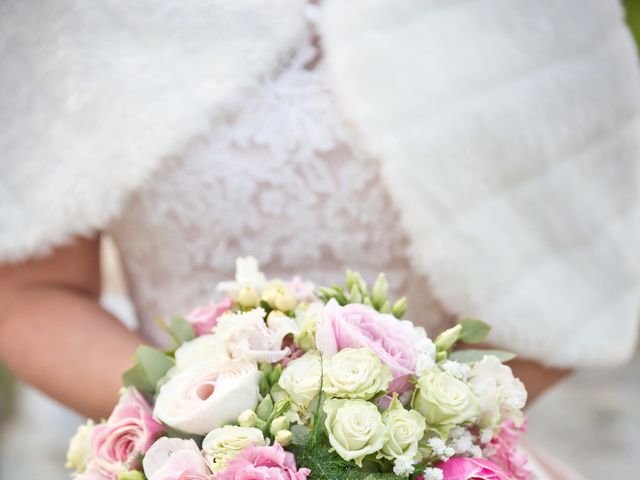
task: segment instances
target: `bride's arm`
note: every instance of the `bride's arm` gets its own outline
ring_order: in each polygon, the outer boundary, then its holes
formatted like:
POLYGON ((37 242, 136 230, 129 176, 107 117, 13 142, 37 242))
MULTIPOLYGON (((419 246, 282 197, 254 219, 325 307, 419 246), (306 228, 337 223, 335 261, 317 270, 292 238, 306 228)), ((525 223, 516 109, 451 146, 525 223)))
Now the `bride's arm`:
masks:
POLYGON ((137 345, 144 341, 141 337, 125 328, 121 323, 102 308, 99 303, 100 289, 99 238, 80 240, 72 246, 59 249, 47 257, 7 266, 0 266, 0 358, 20 377, 61 402, 82 413, 94 418, 106 417, 115 403, 120 385, 120 376, 131 364, 132 355, 137 345))

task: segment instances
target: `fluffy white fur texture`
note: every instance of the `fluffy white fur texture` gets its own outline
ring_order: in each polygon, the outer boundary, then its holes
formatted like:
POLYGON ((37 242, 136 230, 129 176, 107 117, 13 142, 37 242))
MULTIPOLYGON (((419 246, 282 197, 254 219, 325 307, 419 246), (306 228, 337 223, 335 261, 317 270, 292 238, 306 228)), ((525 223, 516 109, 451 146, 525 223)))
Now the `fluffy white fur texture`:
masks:
POLYGON ((390 9, 386 0, 357 0, 349 2, 332 1, 324 13, 325 46, 335 87, 345 111, 361 134, 362 144, 381 159, 387 186, 401 211, 416 263, 430 276, 435 293, 452 312, 485 318, 494 324, 491 340, 520 354, 560 366, 616 364, 631 356, 637 335, 640 300, 639 276, 640 80, 636 52, 616 0, 539 0, 534 2, 503 0, 436 2, 397 0, 390 9))
MULTIPOLYGON (((616 364, 630 356, 637 336, 640 295, 638 169, 640 150, 640 78, 635 53, 616 0, 517 1, 329 0, 322 7, 322 36, 333 85, 344 114, 353 123, 357 146, 380 158, 388 188, 401 210, 417 266, 429 275, 437 294, 452 312, 484 318, 494 323, 493 341, 526 356, 559 366, 616 364)), ((141 184, 165 156, 179 152, 183 144, 233 107, 300 37, 304 0, 212 0, 118 2, 74 2, 43 0, 36 2, 4 2, 0 7, 0 156, 0 259, 13 260, 40 253, 103 226, 119 211, 127 194, 141 184)))
POLYGON ((166 156, 180 152, 186 141, 206 130, 218 117, 235 110, 234 105, 259 84, 260 77, 272 73, 281 55, 286 54, 304 31, 303 14, 304 0, 255 0, 107 1, 34 0, 1 2, 0 7, 0 233, 0 260, 14 260, 48 252, 52 246, 66 243, 73 237, 103 228, 122 206, 128 193, 141 184, 166 156))

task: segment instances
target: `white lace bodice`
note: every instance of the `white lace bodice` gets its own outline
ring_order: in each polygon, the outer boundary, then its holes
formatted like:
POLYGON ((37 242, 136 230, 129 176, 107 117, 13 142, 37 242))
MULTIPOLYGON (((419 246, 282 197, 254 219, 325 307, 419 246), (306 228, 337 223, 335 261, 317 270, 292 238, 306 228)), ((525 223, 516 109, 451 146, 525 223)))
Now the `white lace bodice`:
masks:
POLYGON ((349 145, 349 130, 338 114, 311 27, 308 40, 294 52, 291 59, 264 84, 257 95, 249 99, 239 114, 207 135, 195 139, 184 154, 168 159, 143 189, 136 192, 111 231, 122 253, 134 302, 144 330, 153 338, 160 339, 154 327, 153 317, 185 312, 213 297, 216 283, 233 277, 235 257, 252 254, 258 258, 264 271, 271 277, 287 278, 298 273, 318 283, 341 283, 347 266, 360 272, 372 281, 380 270, 386 272, 395 295, 407 294, 412 319, 428 326, 443 320, 443 315, 428 290, 426 279, 414 273, 407 251, 407 240, 399 225, 398 216, 383 185, 376 161, 356 153, 349 145))

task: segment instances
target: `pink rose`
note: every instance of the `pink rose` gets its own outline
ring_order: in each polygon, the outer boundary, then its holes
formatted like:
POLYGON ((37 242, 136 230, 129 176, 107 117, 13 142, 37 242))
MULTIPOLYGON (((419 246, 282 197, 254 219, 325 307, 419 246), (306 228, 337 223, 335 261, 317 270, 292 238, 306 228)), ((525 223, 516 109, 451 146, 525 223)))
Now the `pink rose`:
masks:
POLYGON ((123 394, 107 422, 96 426, 93 432, 91 442, 94 457, 89 466, 88 471, 97 471, 105 475, 105 478, 116 478, 118 473, 137 468, 141 457, 154 442, 164 429, 163 425, 154 420, 150 406, 138 391, 133 388, 129 388, 123 394))
POLYGON ((417 359, 416 338, 413 324, 408 321, 402 321, 389 314, 383 314, 366 305, 358 304, 351 304, 341 307, 333 298, 324 308, 324 317, 317 327, 316 336, 316 345, 319 350, 330 356, 345 348, 368 348, 376 354, 384 364, 390 368, 394 379, 389 386, 389 391, 403 393, 411 388, 409 376, 415 373, 417 359))
POLYGON ((216 480, 306 480, 311 472, 306 468, 296 469, 294 457, 290 452, 287 452, 277 443, 271 446, 251 446, 242 451, 241 453, 228 463, 225 469, 217 475, 216 480))
POLYGON ((197 307, 184 318, 192 325, 197 336, 211 334, 213 327, 217 325, 219 317, 224 313, 230 310, 233 306, 233 299, 229 297, 225 297, 219 302, 197 307))
POLYGON ((494 449, 494 454, 488 458, 509 473, 515 480, 533 480, 533 475, 526 467, 528 460, 527 455, 517 450, 517 445, 520 434, 526 432, 526 420, 520 428, 515 427, 513 421, 509 421, 505 422, 499 434, 491 440, 487 447, 494 449))
POLYGON ((456 457, 448 460, 448 461, 437 464, 436 467, 442 469, 443 473, 443 480, 512 480, 501 468, 490 461, 482 458, 474 458, 456 457))
POLYGON ((203 458, 197 445, 194 441, 175 438, 162 437, 155 442, 147 452, 143 460, 144 472, 148 480, 209 480, 213 478, 211 473, 203 458))

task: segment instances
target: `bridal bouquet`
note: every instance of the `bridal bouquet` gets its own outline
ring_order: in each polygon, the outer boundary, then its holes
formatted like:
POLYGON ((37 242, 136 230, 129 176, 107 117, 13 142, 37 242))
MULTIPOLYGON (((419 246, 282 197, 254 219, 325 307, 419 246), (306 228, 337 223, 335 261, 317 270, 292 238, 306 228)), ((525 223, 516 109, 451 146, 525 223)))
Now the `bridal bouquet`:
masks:
POLYGON ((142 345, 136 352, 134 366, 123 375, 124 387, 118 404, 108 420, 81 426, 69 445, 68 464, 77 480, 253 480, 418 479, 422 480, 531 479, 531 475, 525 468, 526 458, 516 450, 518 435, 526 428, 522 410, 527 399, 524 386, 504 363, 514 356, 505 352, 454 348, 458 341, 469 345, 483 341, 490 328, 479 320, 465 319, 431 340, 423 329, 404 319, 406 300, 390 301, 384 274, 369 288, 359 274, 348 271, 345 286, 318 287, 297 277, 289 281, 267 280, 253 257, 238 258, 236 280, 217 285, 224 297, 218 302, 197 308, 183 318, 175 316, 163 325, 173 340, 173 350, 165 352, 142 345))

